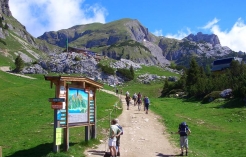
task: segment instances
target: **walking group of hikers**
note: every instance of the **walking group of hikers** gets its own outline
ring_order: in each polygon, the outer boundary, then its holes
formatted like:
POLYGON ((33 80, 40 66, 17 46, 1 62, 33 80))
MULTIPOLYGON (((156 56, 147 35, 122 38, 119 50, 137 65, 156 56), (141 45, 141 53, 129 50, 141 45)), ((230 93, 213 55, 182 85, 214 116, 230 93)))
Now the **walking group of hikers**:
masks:
POLYGON ((134 93, 132 97, 131 97, 129 92, 127 90, 126 95, 126 97, 125 98, 127 106, 127 110, 129 110, 130 102, 132 98, 134 102, 133 104, 134 106, 138 106, 138 110, 140 111, 141 109, 142 101, 144 104, 144 110, 147 115, 148 113, 150 102, 149 98, 146 96, 143 97, 143 101, 142 98, 142 96, 140 92, 138 94, 134 93))
MULTIPOLYGON (((108 157, 113 157, 120 156, 120 136, 123 135, 123 129, 119 124, 119 120, 117 119, 115 119, 111 121, 110 132, 109 139, 109 143, 110 154, 105 153, 105 157, 110 156, 108 157)), ((184 154, 184 148, 185 150, 185 155, 188 156, 188 134, 189 136, 191 132, 186 122, 183 122, 179 124, 178 131, 174 133, 180 135, 180 144, 181 152, 180 156, 183 156, 184 154)), ((134 102, 134 106, 138 105, 138 109, 139 111, 141 110, 142 100, 142 96, 140 92, 138 94, 134 93, 131 99, 130 94, 127 90, 125 99, 127 104, 127 110, 129 110, 129 105, 132 98, 134 102)), ((143 99, 144 105, 144 111, 147 111, 144 113, 148 114, 148 113, 150 102, 149 98, 146 96, 145 95, 143 99)), ((118 90, 115 92, 118 93, 118 90)), ((122 91, 121 89, 121 93, 122 95, 122 91)), ((173 132, 170 133, 173 134, 173 132)))

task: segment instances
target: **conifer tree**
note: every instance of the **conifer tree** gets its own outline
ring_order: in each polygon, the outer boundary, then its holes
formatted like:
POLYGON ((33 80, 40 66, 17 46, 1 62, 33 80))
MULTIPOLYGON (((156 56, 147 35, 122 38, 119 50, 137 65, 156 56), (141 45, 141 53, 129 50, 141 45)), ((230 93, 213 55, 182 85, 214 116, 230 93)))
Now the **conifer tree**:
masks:
POLYGON ((19 54, 15 60, 15 65, 16 67, 14 71, 19 72, 24 68, 24 62, 21 57, 19 54))
POLYGON ((193 57, 190 62, 190 67, 187 71, 186 84, 187 91, 189 95, 193 95, 196 90, 196 87, 194 85, 197 83, 201 73, 200 70, 200 69, 195 59, 193 57))
POLYGON ((133 66, 131 64, 130 70, 133 80, 134 78, 134 74, 135 76, 133 66))
POLYGON ((3 28, 2 19, 1 17, 0 20, 0 28, 3 28))
POLYGON ((4 29, 8 29, 9 28, 7 24, 8 23, 5 23, 4 28, 4 29))

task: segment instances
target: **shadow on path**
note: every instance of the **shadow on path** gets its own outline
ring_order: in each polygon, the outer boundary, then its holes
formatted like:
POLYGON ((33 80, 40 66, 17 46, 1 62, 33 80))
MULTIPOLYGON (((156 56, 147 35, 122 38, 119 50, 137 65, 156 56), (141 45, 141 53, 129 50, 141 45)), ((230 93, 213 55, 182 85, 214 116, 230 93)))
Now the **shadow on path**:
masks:
POLYGON ((175 155, 170 155, 159 153, 155 156, 164 157, 168 157, 179 156, 183 156, 179 154, 175 155))
MULTIPOLYGON (((4 157, 44 157, 48 155, 46 154, 52 153, 53 149, 53 143, 44 143, 46 144, 41 144, 35 147, 28 149, 18 151, 10 155, 4 157)), ((77 143, 69 143, 69 146, 72 146, 77 143)), ((62 144, 60 147, 60 148, 63 148, 62 144)), ((63 151, 61 149, 59 150, 63 151)))
POLYGON ((95 150, 92 150, 88 151, 88 152, 94 155, 100 156, 104 156, 105 152, 106 151, 99 151, 95 150))

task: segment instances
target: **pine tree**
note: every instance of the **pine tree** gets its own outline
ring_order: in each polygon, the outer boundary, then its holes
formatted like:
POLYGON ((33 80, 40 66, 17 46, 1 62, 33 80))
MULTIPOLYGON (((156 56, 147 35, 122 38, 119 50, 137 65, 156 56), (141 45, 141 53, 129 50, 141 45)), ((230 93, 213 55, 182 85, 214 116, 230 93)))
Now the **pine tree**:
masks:
POLYGON ((14 71, 16 72, 20 72, 24 67, 24 62, 19 54, 15 60, 15 65, 16 67, 14 71))
POLYGON ((194 86, 198 81, 198 80, 201 75, 200 69, 197 63, 193 57, 190 62, 190 67, 187 71, 186 84, 187 91, 189 95, 193 95, 195 91, 198 91, 194 88, 197 88, 194 86))
POLYGON ((2 19, 1 17, 0 20, 0 28, 3 28, 2 19))
POLYGON ((5 29, 7 30, 9 28, 7 24, 8 23, 5 23, 4 28, 5 29))
POLYGON ((164 84, 164 86, 162 92, 162 96, 164 96, 168 93, 169 89, 169 84, 168 79, 165 79, 164 84))
POLYGON ((133 80, 134 78, 134 74, 135 76, 133 66, 131 64, 130 70, 133 80))

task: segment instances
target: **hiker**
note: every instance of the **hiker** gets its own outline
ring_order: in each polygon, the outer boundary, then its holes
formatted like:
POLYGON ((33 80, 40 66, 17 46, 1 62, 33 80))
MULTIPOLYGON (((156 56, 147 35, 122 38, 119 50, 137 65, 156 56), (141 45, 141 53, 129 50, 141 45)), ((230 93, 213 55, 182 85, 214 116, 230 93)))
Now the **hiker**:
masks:
POLYGON ((181 122, 183 123, 179 124, 179 128, 178 132, 175 133, 180 135, 180 140, 181 154, 179 155, 183 156, 184 154, 184 146, 186 150, 186 157, 188 154, 188 136, 191 132, 186 123, 187 122, 181 122))
POLYGON ((116 146, 117 156, 120 156, 120 138, 122 134, 123 136, 123 130, 122 126, 119 125, 119 120, 118 119, 114 119, 116 120, 116 126, 121 130, 117 132, 117 135, 120 135, 116 137, 117 141, 116 139, 116 146))
POLYGON ((129 95, 126 94, 126 98, 125 98, 127 105, 127 110, 129 110, 130 99, 131 99, 129 95))
POLYGON ((116 88, 116 94, 118 94, 118 88, 116 88))
POLYGON ((130 94, 127 90, 126 95, 130 95, 130 94))
POLYGON ((138 94, 134 93, 133 97, 134 103, 134 107, 136 105, 137 95, 138 94))
POLYGON ((110 151, 110 153, 112 157, 116 157, 116 140, 118 139, 115 139, 119 136, 120 136, 121 131, 117 125, 116 124, 117 122, 114 118, 111 122, 110 130, 109 135, 109 139, 108 143, 110 151), (119 134, 116 133, 119 132, 119 134))
POLYGON ((142 96, 140 92, 139 92, 137 96, 137 97, 138 110, 140 111, 142 102, 141 97, 142 99, 142 96))
POLYGON ((146 96, 144 96, 144 112, 146 109, 146 114, 148 114, 148 112, 150 101, 148 97, 146 96))

